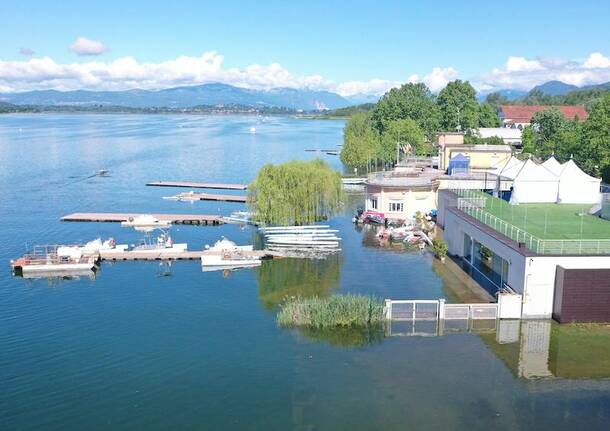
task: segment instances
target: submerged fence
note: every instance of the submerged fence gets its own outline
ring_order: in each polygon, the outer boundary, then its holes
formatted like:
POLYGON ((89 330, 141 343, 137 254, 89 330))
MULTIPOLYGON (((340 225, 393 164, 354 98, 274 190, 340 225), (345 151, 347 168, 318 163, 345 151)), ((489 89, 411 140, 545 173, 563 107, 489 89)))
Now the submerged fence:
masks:
POLYGON ((386 319, 394 321, 437 320, 478 320, 487 319, 494 320, 498 318, 498 303, 460 304, 446 304, 444 299, 434 300, 395 300, 385 299, 384 310, 386 319))
POLYGON ((486 210, 488 197, 482 196, 483 192, 470 190, 456 189, 451 190, 458 195, 457 208, 500 233, 517 242, 522 243, 530 250, 539 254, 564 255, 589 255, 610 254, 610 239, 577 239, 573 240, 561 239, 542 239, 533 235, 522 229, 492 214, 486 210))

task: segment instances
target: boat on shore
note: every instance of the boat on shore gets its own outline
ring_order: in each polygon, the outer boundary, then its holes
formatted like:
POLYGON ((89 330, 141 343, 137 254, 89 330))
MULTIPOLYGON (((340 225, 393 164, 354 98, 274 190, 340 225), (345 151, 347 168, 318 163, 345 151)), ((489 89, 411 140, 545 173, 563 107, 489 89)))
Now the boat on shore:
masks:
POLYGON ((200 257, 203 272, 221 270, 227 270, 260 266, 261 264, 261 258, 253 253, 253 245, 238 246, 233 241, 223 238, 215 243, 212 247, 206 246, 205 253, 200 257))

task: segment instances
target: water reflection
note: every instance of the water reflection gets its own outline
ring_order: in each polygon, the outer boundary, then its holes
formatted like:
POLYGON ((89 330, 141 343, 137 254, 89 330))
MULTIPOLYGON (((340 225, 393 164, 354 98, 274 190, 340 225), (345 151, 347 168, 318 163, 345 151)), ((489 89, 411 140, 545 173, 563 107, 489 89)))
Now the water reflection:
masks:
POLYGON ((463 333, 477 333, 497 356, 511 371, 517 377, 529 380, 547 378, 580 379, 589 379, 610 378, 610 325, 561 325, 549 320, 539 321, 497 320, 451 320, 437 321, 416 320, 412 321, 391 322, 386 326, 385 336, 444 336, 463 333))
POLYGON ((338 289, 340 282, 343 259, 341 254, 327 256, 323 259, 305 259, 289 258, 266 261, 257 271, 259 291, 259 299, 265 308, 270 309, 282 303, 286 298, 295 297, 328 297, 332 291, 338 289))
POLYGON ((374 325, 367 327, 345 328, 346 327, 332 328, 301 328, 295 329, 301 334, 314 341, 320 341, 325 342, 333 346, 345 348, 364 347, 379 344, 383 341, 385 337, 383 325, 374 325))

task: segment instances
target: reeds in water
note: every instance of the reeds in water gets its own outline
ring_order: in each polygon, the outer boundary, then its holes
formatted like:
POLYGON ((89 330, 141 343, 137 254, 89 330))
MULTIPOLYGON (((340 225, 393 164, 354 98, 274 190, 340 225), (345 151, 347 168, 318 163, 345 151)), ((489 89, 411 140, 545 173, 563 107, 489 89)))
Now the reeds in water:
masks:
POLYGON ((341 327, 359 327, 380 324, 384 321, 382 299, 370 296, 349 294, 347 295, 333 295, 327 298, 293 298, 281 306, 277 319, 279 326, 294 326, 318 328, 341 327))

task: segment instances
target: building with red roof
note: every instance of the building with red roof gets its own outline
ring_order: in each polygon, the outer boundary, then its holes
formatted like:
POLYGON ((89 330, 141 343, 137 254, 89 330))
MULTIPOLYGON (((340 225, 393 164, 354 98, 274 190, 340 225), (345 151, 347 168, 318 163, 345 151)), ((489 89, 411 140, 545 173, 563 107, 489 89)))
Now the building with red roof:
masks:
POLYGON ((577 118, 581 121, 585 121, 588 117, 588 113, 583 105, 558 106, 536 105, 503 105, 499 113, 500 117, 503 122, 504 127, 516 127, 521 129, 525 126, 530 124, 532 116, 537 112, 555 108, 562 112, 566 119, 572 119, 577 118))

